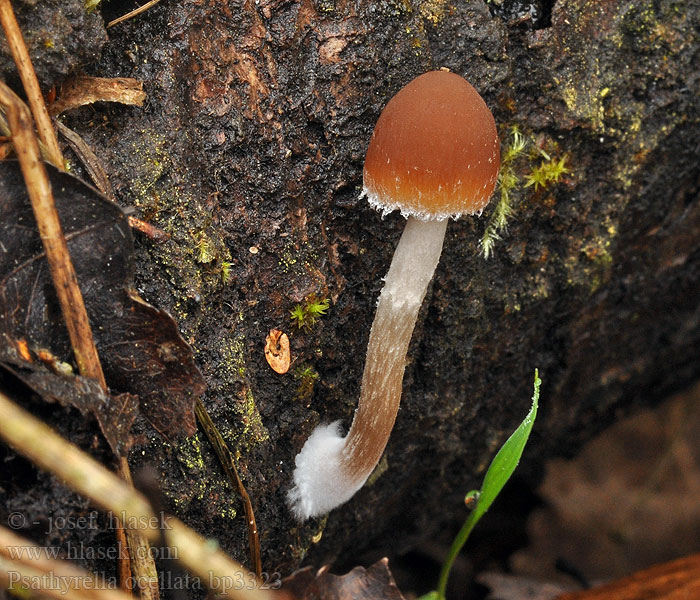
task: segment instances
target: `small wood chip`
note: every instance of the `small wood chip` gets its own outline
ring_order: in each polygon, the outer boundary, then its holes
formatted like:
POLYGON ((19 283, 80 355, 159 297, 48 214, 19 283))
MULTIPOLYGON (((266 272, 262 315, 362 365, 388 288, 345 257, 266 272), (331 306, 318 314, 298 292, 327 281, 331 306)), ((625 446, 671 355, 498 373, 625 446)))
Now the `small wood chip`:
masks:
POLYGON ((288 336, 280 330, 273 329, 267 336, 265 346, 265 358, 272 369, 279 374, 283 374, 288 371, 290 364, 290 346, 288 336))
POLYGON ((28 346, 28 342, 24 339, 20 339, 16 341, 17 351, 23 359, 28 362, 33 362, 32 356, 28 346))
POLYGON ((65 81, 61 87, 59 98, 49 106, 49 114, 55 116, 67 110, 100 101, 105 102, 115 102, 123 104, 141 106, 146 99, 146 95, 143 91, 142 82, 132 78, 102 78, 83 76, 78 76, 65 81))

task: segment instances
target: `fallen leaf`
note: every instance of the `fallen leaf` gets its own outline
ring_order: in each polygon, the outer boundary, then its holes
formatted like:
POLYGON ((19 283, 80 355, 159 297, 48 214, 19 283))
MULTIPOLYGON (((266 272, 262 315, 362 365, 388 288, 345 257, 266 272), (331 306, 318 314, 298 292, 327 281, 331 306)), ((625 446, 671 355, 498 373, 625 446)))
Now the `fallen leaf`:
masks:
POLYGON ((563 559, 590 581, 610 580, 655 564, 697 551, 700 537, 700 473, 698 466, 700 459, 700 384, 651 409, 646 409, 619 421, 584 446, 573 460, 554 458, 549 460, 538 493, 544 502, 528 516, 528 547, 517 551, 511 558, 511 566, 515 572, 555 580, 559 574, 555 568, 556 561, 563 559))
POLYGON ((276 372, 280 374, 284 374, 288 371, 290 364, 290 346, 288 336, 280 330, 272 329, 267 336, 264 350, 266 359, 271 368, 276 372))
POLYGON ((529 577, 512 575, 494 572, 484 572, 477 577, 478 582, 491 590, 486 600, 554 600, 570 589, 560 583, 545 581, 529 577))
MULTIPOLYGON (((25 340, 12 340, 4 334, 0 334, 0 371, 19 380, 49 403, 55 402, 78 409, 82 415, 92 414, 96 419, 105 438, 116 455, 125 455, 132 443, 130 431, 138 412, 138 398, 131 394, 125 393, 115 396, 106 395, 96 381, 74 375, 68 375, 54 372, 42 362, 39 353, 44 353, 43 361, 48 361, 47 350, 37 352, 37 361, 33 360, 25 340)), ((0 384, 3 379, 0 373, 0 384)))
POLYGON ((292 594, 299 600, 404 600, 404 597, 398 589, 388 566, 388 558, 383 558, 368 568, 360 567, 355 568, 345 575, 341 576, 334 575, 328 572, 329 567, 325 566, 316 571, 311 566, 300 570, 283 580, 282 590, 292 594))
POLYGON ((629 576, 594 589, 574 592, 562 595, 556 600, 683 600, 700 598, 700 553, 690 556, 653 566, 629 576))
POLYGON ((100 101, 107 102, 115 102, 123 104, 141 106, 146 98, 142 88, 142 82, 132 78, 103 78, 84 76, 78 76, 66 80, 61 86, 61 91, 58 99, 51 104, 48 109, 51 116, 55 116, 67 110, 100 101))
MULTIPOLYGON (((190 435, 195 432, 194 401, 204 390, 204 381, 194 362, 191 349, 178 333, 175 322, 168 314, 146 303, 131 289, 133 278, 131 230, 122 209, 76 178, 47 166, 59 215, 83 295, 96 344, 108 385, 115 393, 126 392, 139 396, 141 412, 157 431, 166 436, 190 435)), ((32 349, 47 349, 58 361, 73 363, 72 351, 18 164, 13 161, 0 162, 0 279, 0 330, 13 340, 24 339, 32 349)))

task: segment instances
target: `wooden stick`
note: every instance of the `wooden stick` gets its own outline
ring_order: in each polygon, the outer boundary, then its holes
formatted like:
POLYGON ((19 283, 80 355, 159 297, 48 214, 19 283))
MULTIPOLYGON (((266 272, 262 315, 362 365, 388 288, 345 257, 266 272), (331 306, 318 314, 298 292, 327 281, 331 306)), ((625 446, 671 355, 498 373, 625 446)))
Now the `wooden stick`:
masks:
POLYGON ((14 145, 27 186, 27 190, 46 254, 55 288, 66 324, 80 374, 97 380, 106 391, 107 387, 94 343, 86 311, 66 242, 58 217, 52 192, 45 166, 41 160, 38 144, 34 135, 30 114, 23 103, 4 83, 0 82, 0 100, 5 106, 14 145))
POLYGON ((235 485, 242 499, 248 527, 250 564, 255 571, 256 576, 262 577, 262 568, 259 537, 252 503, 238 472, 232 455, 225 441, 211 419, 201 399, 197 398, 195 405, 195 413, 201 426, 213 447, 222 466, 232 485, 235 485))
POLYGON ((162 531, 159 527, 160 523, 144 496, 111 473, 91 457, 65 440, 46 425, 15 404, 0 391, 0 434, 11 446, 38 465, 60 478, 74 490, 89 498, 96 504, 115 515, 126 525, 130 525, 156 544, 162 534, 175 554, 189 570, 200 577, 207 586, 218 591, 231 600, 273 600, 273 593, 260 587, 260 582, 237 562, 231 559, 218 549, 217 544, 203 538, 174 518, 164 519, 162 531))
MULTIPOLYGON (((0 101, 4 106, 11 131, 13 144, 20 163, 28 193, 48 262, 55 289, 70 338, 72 349, 81 375, 95 379, 106 392, 107 386, 92 335, 87 313, 67 245, 57 213, 51 187, 45 166, 41 159, 29 112, 25 105, 4 83, 0 82, 0 101)), ((145 571, 136 573, 138 581, 146 581, 156 573, 155 564, 146 548, 130 549, 152 564, 146 568, 141 561, 136 566, 144 566, 145 571)), ((132 581, 130 560, 120 554, 118 564, 119 572, 124 591, 129 591, 127 582, 132 581)), ((119 475, 126 480, 131 481, 128 464, 124 459, 118 466, 119 475)), ((127 536, 124 530, 118 529, 116 533, 119 547, 127 547, 127 536)), ((141 600, 153 600, 158 597, 144 593, 141 600)), ((132 542, 140 542, 140 537, 133 537, 132 542)))
POLYGON ((46 548, 39 547, 32 542, 21 537, 5 527, 0 526, 0 567, 11 579, 15 579, 13 589, 22 589, 23 579, 31 591, 40 591, 59 600, 65 600, 67 592, 73 598, 80 600, 129 600, 130 596, 110 586, 109 582, 103 580, 67 561, 57 560, 51 557, 46 548))
MULTIPOLYGON (((125 532, 129 551, 130 564, 135 577, 135 584, 141 600, 158 600, 160 595, 158 575, 154 559, 150 551, 150 544, 148 538, 141 532, 131 527, 127 525, 117 531, 125 532)), ((118 457, 118 473, 121 479, 133 489, 133 482, 129 466, 126 457, 118 457)))
POLYGON ((150 0, 143 5, 113 20, 109 22, 106 26, 106 28, 111 28, 111 27, 134 17, 139 14, 144 12, 153 6, 160 2, 160 0, 150 0))
POLYGON ((25 90, 30 107, 37 125, 39 136, 48 151, 49 161, 59 169, 64 170, 64 162, 51 121, 39 85, 26 45, 11 5, 10 0, 0 0, 0 20, 11 52, 25 90))

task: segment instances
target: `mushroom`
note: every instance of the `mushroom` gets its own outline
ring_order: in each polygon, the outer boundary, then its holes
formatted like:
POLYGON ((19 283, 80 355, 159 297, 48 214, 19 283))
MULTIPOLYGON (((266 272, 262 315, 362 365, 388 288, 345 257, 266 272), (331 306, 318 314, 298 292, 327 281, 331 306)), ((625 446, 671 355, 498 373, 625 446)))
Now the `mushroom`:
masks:
POLYGON ((372 206, 386 214, 398 208, 408 220, 394 255, 378 302, 374 321, 370 333, 359 403, 349 433, 342 437, 339 421, 315 428, 295 460, 294 485, 287 496, 292 510, 300 521, 326 513, 350 499, 362 486, 381 458, 393 427, 399 407, 406 356, 419 310, 441 253, 448 218, 482 212, 495 187, 500 163, 499 142, 493 116, 476 90, 460 76, 446 71, 433 71, 421 75, 402 88, 389 102, 379 117, 366 154, 363 191, 372 206))

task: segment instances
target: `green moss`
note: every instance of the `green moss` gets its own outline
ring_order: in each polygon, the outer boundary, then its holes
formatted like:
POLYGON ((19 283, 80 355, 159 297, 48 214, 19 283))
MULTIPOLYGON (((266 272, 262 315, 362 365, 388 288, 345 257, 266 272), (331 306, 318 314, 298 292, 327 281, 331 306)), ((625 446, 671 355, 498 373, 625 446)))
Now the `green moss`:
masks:
POLYGON ((516 160, 524 153, 527 143, 517 126, 511 126, 510 141, 503 150, 498 178, 498 201, 490 217, 480 244, 482 253, 486 260, 491 255, 496 242, 500 239, 501 233, 506 230, 508 217, 512 214, 513 198, 513 192, 520 183, 520 179, 516 172, 516 160))
POLYGON ((298 329, 305 329, 309 332, 320 317, 325 315, 330 306, 330 299, 327 298, 321 299, 315 293, 310 295, 301 303, 296 305, 290 312, 292 323, 296 325, 298 329))
MULTIPOLYGON (((486 260, 492 255, 496 244, 507 229, 509 219, 520 202, 529 199, 527 194, 531 191, 533 196, 554 184, 559 183, 564 175, 571 172, 568 165, 568 157, 553 158, 540 145, 536 146, 532 135, 523 135, 517 125, 512 125, 507 140, 503 147, 497 187, 497 200, 488 221, 480 243, 482 254, 486 260)), ((551 152, 558 152, 558 145, 552 140, 545 139, 544 143, 551 152)))
POLYGON ((302 364, 294 370, 294 378, 299 381, 299 385, 295 394, 295 399, 306 402, 310 399, 313 393, 314 386, 319 377, 319 375, 311 365, 307 364, 302 364))
POLYGON ((571 172, 566 166, 567 157, 565 156, 558 160, 552 159, 547 155, 543 153, 546 159, 540 163, 540 165, 534 168, 531 173, 525 176, 526 182, 525 187, 533 186, 536 192, 540 187, 543 189, 554 183, 558 183, 564 174, 571 172))
POLYGON ((230 283, 231 279, 231 263, 227 261, 222 261, 220 264, 220 275, 222 283, 226 284, 230 283))
POLYGON ((215 258, 215 251, 212 242, 205 233, 201 232, 197 235, 196 244, 196 261, 203 264, 211 263, 215 258))

